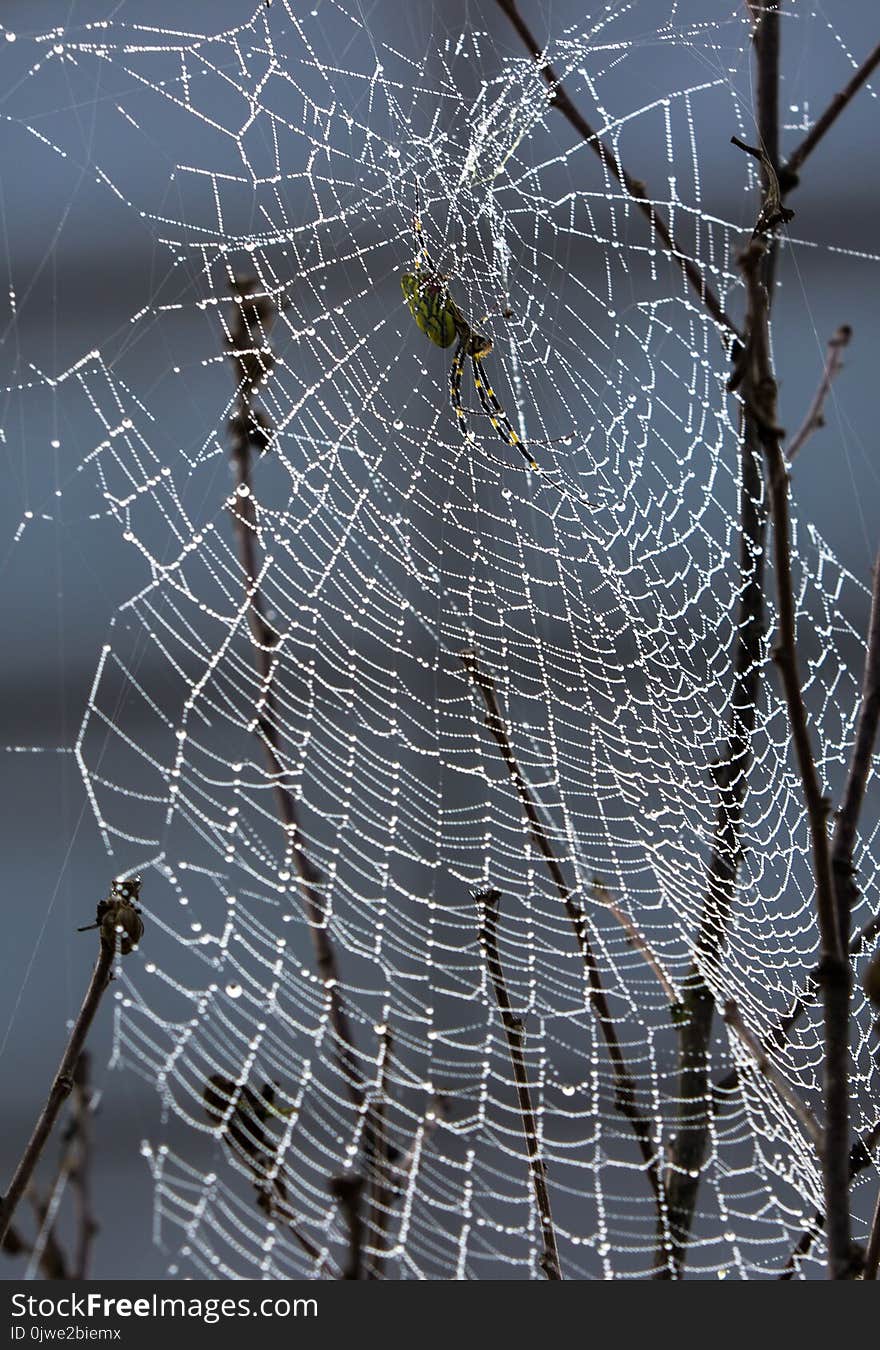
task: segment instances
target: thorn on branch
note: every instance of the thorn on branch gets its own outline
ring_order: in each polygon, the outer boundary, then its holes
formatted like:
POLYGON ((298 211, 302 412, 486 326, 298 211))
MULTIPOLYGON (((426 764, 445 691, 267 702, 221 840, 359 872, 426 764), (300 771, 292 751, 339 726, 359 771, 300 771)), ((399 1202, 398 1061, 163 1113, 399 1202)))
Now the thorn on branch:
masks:
POLYGON ((847 324, 842 324, 828 342, 824 371, 815 395, 801 426, 791 439, 785 453, 786 460, 791 463, 812 434, 826 425, 824 408, 834 380, 843 367, 842 353, 852 338, 852 328, 847 324))

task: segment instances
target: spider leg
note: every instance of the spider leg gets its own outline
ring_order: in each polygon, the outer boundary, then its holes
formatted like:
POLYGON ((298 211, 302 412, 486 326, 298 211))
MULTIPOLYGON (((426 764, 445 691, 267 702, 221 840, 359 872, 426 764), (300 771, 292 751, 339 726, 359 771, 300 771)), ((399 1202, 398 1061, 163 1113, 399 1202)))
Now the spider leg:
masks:
POLYGON ((460 339, 455 351, 449 373, 450 398, 457 421, 463 435, 466 435, 466 418, 465 411, 462 405, 461 388, 466 353, 464 340, 460 339))
POLYGON ((526 450, 520 437, 511 424, 494 391, 483 376, 479 357, 472 356, 471 361, 475 386, 480 402, 499 438, 507 444, 516 447, 532 469, 539 469, 538 464, 526 450))
POLYGON ((415 210, 413 218, 413 228, 415 239, 415 255, 414 270, 417 272, 423 268, 429 273, 438 275, 436 266, 427 246, 422 226, 420 189, 416 181, 415 188, 415 210))

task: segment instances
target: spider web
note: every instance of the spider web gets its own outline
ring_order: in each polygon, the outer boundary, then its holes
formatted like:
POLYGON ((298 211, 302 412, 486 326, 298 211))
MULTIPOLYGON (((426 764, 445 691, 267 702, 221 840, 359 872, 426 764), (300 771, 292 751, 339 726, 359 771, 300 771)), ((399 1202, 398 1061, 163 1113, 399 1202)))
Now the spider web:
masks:
MULTIPOLYGON (((719 333, 628 199, 554 110, 539 69, 487 26, 495 6, 471 7, 462 26, 379 34, 357 5, 322 3, 309 12, 277 0, 227 29, 183 32, 118 16, 9 43, 25 92, 11 122, 47 174, 66 172, 75 139, 62 114, 31 116, 46 64, 64 62, 73 89, 89 90, 98 131, 81 168, 95 209, 150 235, 156 260, 146 301, 125 326, 57 371, 17 371, 7 397, 29 414, 42 400, 91 420, 66 491, 95 529, 111 525, 142 560, 142 584, 115 613, 74 748, 97 825, 119 874, 143 873, 146 939, 119 971, 113 1060, 155 1084, 166 1114, 191 1126, 189 1152, 152 1137, 142 1147, 155 1181, 155 1228, 173 1275, 282 1278, 339 1269, 349 1238, 328 1180, 347 1170, 370 1172, 364 1132, 381 1111, 390 1151, 384 1274, 391 1278, 539 1278, 541 1245, 508 1046, 482 944, 475 890, 499 889, 498 950, 510 1001, 525 1027, 525 1057, 565 1276, 644 1277, 655 1268, 657 1214, 644 1161, 615 1099, 616 1084, 581 954, 462 653, 493 682, 510 745, 564 875, 578 897, 629 1073, 662 1163, 678 1120, 678 1036, 669 1002, 680 995, 701 915, 716 808, 712 766, 727 733, 737 598, 737 414, 719 333), (226 474, 236 390, 229 360, 234 278, 247 274, 277 310, 260 402, 272 425, 271 447, 252 467, 260 594, 276 632, 270 685, 259 676, 226 474), (486 368, 509 416, 543 467, 532 476, 473 411, 462 438, 447 405, 448 357, 425 342, 403 305, 398 276, 412 267, 415 184, 428 245, 463 312, 495 339, 486 368), (230 1118, 209 1120, 202 1095, 212 1074, 251 1089, 275 1082, 271 1169, 320 1258, 309 1257, 288 1224, 256 1203, 247 1157, 227 1146, 230 1118), (313 866, 342 982, 334 993, 316 971, 296 858, 313 866), (270 696, 285 784, 298 803, 300 830, 283 829, 259 743, 270 696), (353 1103, 330 1016, 340 990, 353 1028, 365 1100, 353 1103), (161 201, 143 189, 145 162, 168 168, 161 201), (105 125, 125 148, 101 156, 105 125)), ((742 5, 604 5, 547 50, 556 71, 625 164, 634 149, 685 253, 698 258, 726 309, 738 312, 736 257, 756 196, 744 196, 741 218, 720 219, 704 195, 701 126, 723 124, 750 139, 749 30, 742 5), (647 70, 664 91, 642 103, 647 70)), ((762 680, 739 881, 724 949, 702 969, 719 1005, 733 998, 751 1029, 772 1027, 803 989, 817 957, 808 836, 777 683, 762 680)), ((799 1123, 721 1023, 712 1042, 711 1082, 740 1066, 739 1084, 716 1093, 688 1269, 696 1274, 752 1276, 781 1269, 821 1200, 821 1176, 799 1123)), ((840 565, 813 526, 798 523, 796 561, 807 694, 825 787, 837 799, 852 737, 863 650, 864 585, 840 565)), ((793 1087, 818 1109, 822 1026, 812 1004, 773 1058, 793 1087)), ((854 1113, 861 1136, 879 1123, 870 1011, 855 997, 854 1113)), ((856 856, 864 893, 875 889, 874 824, 856 856)), ((16 539, 29 548, 39 521, 29 512, 16 539)))

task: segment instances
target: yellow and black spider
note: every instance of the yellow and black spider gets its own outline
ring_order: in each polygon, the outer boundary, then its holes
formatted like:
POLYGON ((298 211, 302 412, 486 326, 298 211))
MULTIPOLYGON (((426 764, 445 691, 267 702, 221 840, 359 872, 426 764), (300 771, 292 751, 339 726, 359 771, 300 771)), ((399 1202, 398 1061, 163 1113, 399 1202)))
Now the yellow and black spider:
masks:
POLYGON ((450 294, 447 276, 439 272, 428 250, 422 229, 419 198, 417 194, 415 215, 413 219, 416 247, 413 271, 402 276, 401 285, 408 307, 419 329, 438 347, 447 348, 458 340, 449 375, 450 398, 457 422, 466 437, 466 417, 461 398, 461 385, 465 361, 470 358, 475 388, 483 410, 502 442, 518 449, 532 470, 539 467, 512 426, 494 392, 483 376, 481 363, 494 347, 492 339, 474 330, 450 294))

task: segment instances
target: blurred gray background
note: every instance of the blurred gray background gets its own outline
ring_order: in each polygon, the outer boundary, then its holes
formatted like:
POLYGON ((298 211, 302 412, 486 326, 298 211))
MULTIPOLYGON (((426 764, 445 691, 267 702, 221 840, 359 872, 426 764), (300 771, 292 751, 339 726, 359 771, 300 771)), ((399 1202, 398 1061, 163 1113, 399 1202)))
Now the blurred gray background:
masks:
MULTIPOLYGON (((111 527, 87 527, 65 447, 89 441, 60 397, 23 422, 16 398, 8 397, 2 419, 6 485, 0 504, 2 674, 3 834, 4 896, 0 1022, 0 1082, 3 1100, 0 1176, 8 1176, 43 1097, 83 988, 93 939, 73 931, 91 919, 110 872, 73 758, 53 748, 72 744, 113 612, 143 581, 143 568, 111 527), (50 521, 30 521, 23 543, 12 542, 27 509, 52 516, 55 488, 65 485, 64 504, 50 521), (45 753, 25 753, 13 747, 45 747, 45 753)), ((37 79, 23 71, 2 80, 3 135, 0 144, 0 267, 16 294, 16 313, 0 305, 4 385, 25 378, 30 363, 46 372, 60 371, 94 345, 123 349, 126 325, 147 299, 162 293, 167 262, 155 228, 93 191, 95 165, 111 166, 124 150, 112 140, 122 121, 104 115, 111 102, 135 103, 134 89, 98 61, 85 73, 49 59, 37 79), (77 127, 80 163, 57 162, 21 132, 20 123, 39 125, 60 114, 77 127)), ((783 258, 776 336, 784 425, 797 424, 821 374, 826 339, 842 321, 853 325, 854 338, 828 410, 828 425, 810 444, 796 468, 795 491, 801 516, 814 522, 844 565, 866 581, 878 542, 876 397, 878 338, 877 269, 836 250, 876 254, 879 160, 876 93, 866 90, 816 153, 792 202, 798 213, 792 233, 823 246, 783 258)), ((96 1122, 95 1184, 103 1220, 93 1269, 104 1278, 163 1277, 169 1258, 151 1242, 152 1184, 137 1147, 156 1123, 155 1094, 132 1074, 107 1072, 111 1018, 106 1008, 93 1037, 97 1078, 106 1103, 96 1122)), ((795 128, 822 108, 851 70, 841 43, 860 60, 880 34, 876 5, 866 0, 828 0, 818 17, 784 29, 785 121, 795 128)), ((48 54, 56 26, 72 31, 99 17, 196 31, 229 28, 252 10, 251 0, 121 0, 3 0, 0 23, 21 36, 43 32, 48 54)), ((489 30, 499 53, 521 54, 518 40, 491 0, 419 0, 406 5, 383 0, 358 9, 378 40, 424 52, 429 73, 434 50, 465 24, 489 30)), ((754 205, 743 193, 744 167, 726 145, 734 127, 720 122, 700 135, 717 135, 718 157, 702 162, 702 199, 721 218, 747 221, 754 205)), ((174 197, 168 178, 177 152, 158 127, 145 129, 139 189, 157 204, 174 197)), ((594 8, 572 0, 523 0, 522 9, 541 38, 560 31, 594 8)), ((658 45, 655 88, 621 89, 615 112, 641 106, 679 82, 658 45)), ((209 430, 195 399, 177 410, 176 433, 182 446, 198 447, 209 430)), ((143 344, 142 385, 148 386, 168 359, 160 342, 143 344)), ((569 260, 589 284, 602 285, 595 250, 569 260)), ((637 6, 632 29, 649 37, 649 15, 667 6, 637 6)), ((629 171, 652 182, 653 164, 629 157, 629 171)), ((727 15, 732 0, 711 0, 702 10, 727 15)), ((193 318, 192 343, 204 345, 205 331, 193 318)), ((0 1273, 15 1278, 23 1266, 7 1260, 0 1273)), ((322 23, 323 0, 313 0, 314 24, 322 23)), ((555 133, 562 145, 571 134, 561 119, 555 133)), ((803 132, 791 128, 782 137, 790 148, 803 132)), ((215 485, 223 491, 225 466, 218 462, 215 485)))

